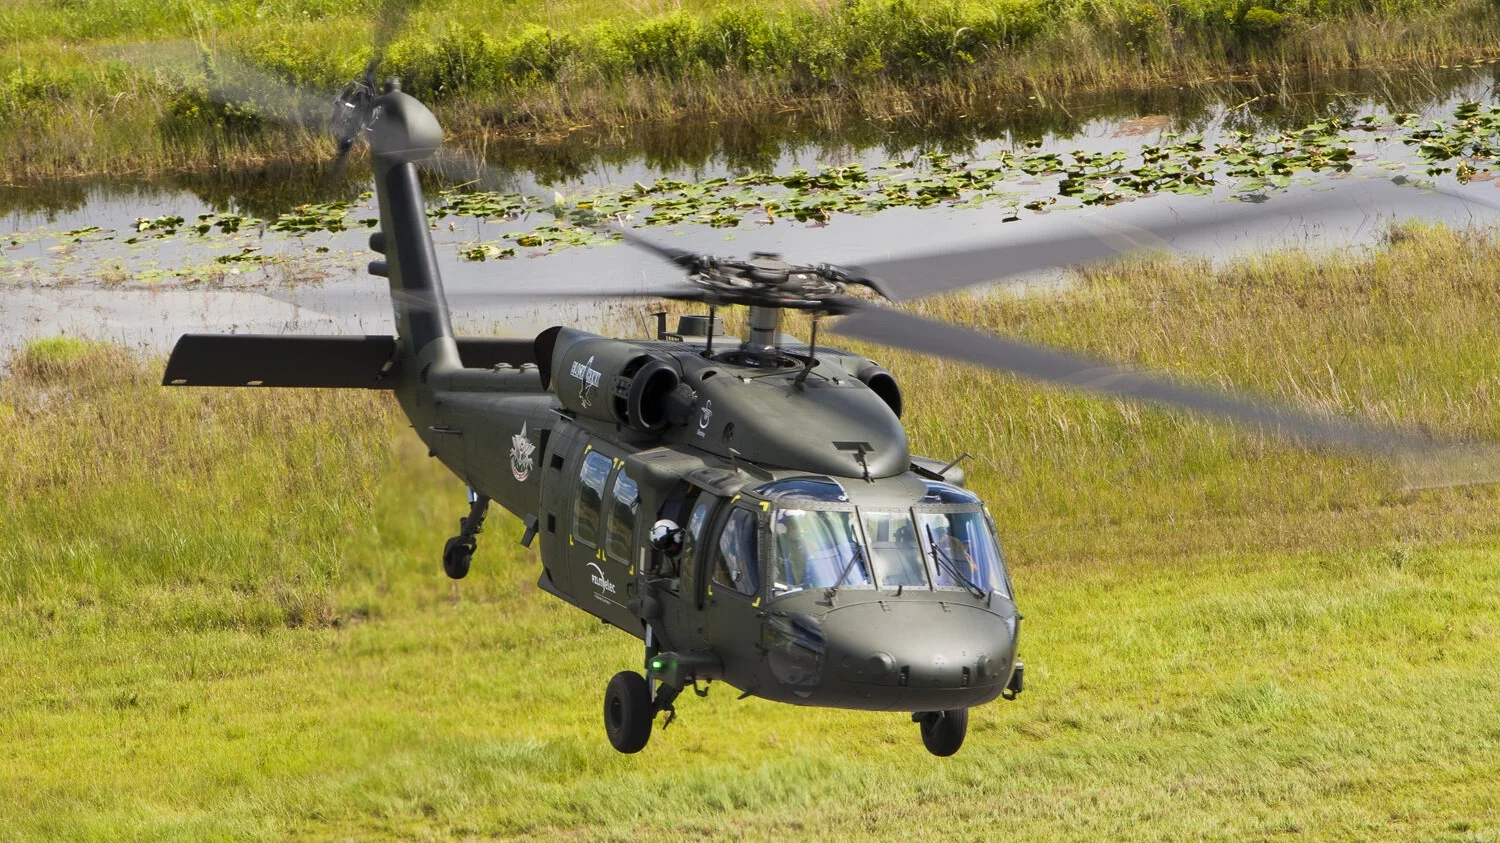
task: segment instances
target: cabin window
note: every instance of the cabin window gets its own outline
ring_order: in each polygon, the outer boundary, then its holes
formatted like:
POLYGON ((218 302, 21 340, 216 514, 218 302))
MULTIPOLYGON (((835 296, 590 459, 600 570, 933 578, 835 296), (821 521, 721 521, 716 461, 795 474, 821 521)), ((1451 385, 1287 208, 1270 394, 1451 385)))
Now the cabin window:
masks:
POLYGON ((714 575, 715 583, 748 596, 756 594, 759 588, 757 565, 757 516, 747 509, 735 508, 730 513, 721 532, 718 545, 719 553, 714 575))
POLYGON ((971 504, 978 505, 981 501, 975 494, 969 491, 945 482, 933 481, 928 481, 926 495, 917 504, 971 504))
POLYGON ((575 506, 574 536, 582 543, 592 546, 598 543, 600 513, 604 485, 612 466, 612 459, 596 451, 590 451, 583 460, 575 506))
POLYGON ((607 528, 605 550, 610 557, 628 564, 633 548, 639 501, 638 485, 622 467, 615 478, 607 528))

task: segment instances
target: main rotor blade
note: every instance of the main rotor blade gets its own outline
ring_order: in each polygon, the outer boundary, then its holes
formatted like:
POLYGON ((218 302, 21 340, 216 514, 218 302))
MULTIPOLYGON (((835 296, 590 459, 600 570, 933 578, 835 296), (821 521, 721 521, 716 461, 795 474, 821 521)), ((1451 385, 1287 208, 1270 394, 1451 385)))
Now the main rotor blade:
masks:
MULTIPOLYGON (((840 268, 854 280, 868 284, 892 301, 901 302, 1047 270, 1088 263, 1136 251, 1166 248, 1175 240, 1218 231, 1233 234, 1267 223, 1322 223, 1331 216, 1378 205, 1373 201, 1376 192, 1405 190, 1397 198, 1411 199, 1412 192, 1382 179, 1365 182, 1351 180, 1331 189, 1307 193, 1277 195, 1263 202, 1225 201, 1207 197, 1183 199, 1179 208, 1160 204, 1141 209, 1151 218, 1136 226, 1097 217, 1048 217, 1049 224, 1071 229, 1051 236, 1033 237, 1020 227, 1007 230, 1011 242, 876 261, 840 268)), ((1388 202, 1384 207, 1402 207, 1388 202)))
POLYGON ((642 236, 623 226, 611 226, 600 230, 606 230, 617 234, 628 244, 636 248, 653 253, 682 268, 691 271, 696 265, 705 260, 705 256, 695 252, 666 246, 642 236))
POLYGON ((1441 444, 1429 438, 1273 405, 1237 395, 1187 386, 1071 353, 929 319, 896 310, 865 305, 837 321, 829 330, 840 335, 984 366, 1034 380, 1097 392, 1105 395, 1156 402, 1251 425, 1269 428, 1309 445, 1341 447, 1386 454, 1410 454, 1435 450, 1441 444))

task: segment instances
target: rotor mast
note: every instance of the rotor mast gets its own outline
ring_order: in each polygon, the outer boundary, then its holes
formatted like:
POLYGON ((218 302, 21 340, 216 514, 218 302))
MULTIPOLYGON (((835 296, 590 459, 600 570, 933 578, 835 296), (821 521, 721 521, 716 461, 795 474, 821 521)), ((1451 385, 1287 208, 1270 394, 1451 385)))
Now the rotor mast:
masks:
POLYGON ((765 352, 774 351, 777 346, 777 338, 780 332, 781 308, 773 306, 756 304, 749 306, 749 333, 745 346, 746 350, 756 352, 765 352))

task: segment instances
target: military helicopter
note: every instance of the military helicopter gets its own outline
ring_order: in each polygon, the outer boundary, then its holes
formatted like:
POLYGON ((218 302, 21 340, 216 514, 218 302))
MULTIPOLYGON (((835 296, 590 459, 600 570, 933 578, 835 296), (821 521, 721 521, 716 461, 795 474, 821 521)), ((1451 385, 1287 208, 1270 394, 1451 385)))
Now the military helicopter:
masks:
MULTIPOLYGON (((635 754, 647 745, 658 716, 667 727, 686 688, 704 696, 715 681, 762 699, 799 705, 910 713, 932 755, 952 756, 965 740, 969 708, 1024 692, 1018 643, 1022 617, 990 513, 966 486, 961 460, 912 455, 901 421, 903 393, 891 373, 866 356, 818 344, 820 317, 837 317, 831 332, 1114 395, 1157 401, 1273 429, 1309 443, 1381 451, 1421 446, 1405 434, 1271 406, 1230 394, 1196 389, 1067 353, 926 319, 876 304, 947 292, 1012 273, 1103 258, 1138 245, 1091 234, 845 267, 791 264, 769 253, 729 260, 661 246, 625 230, 620 235, 683 270, 684 283, 635 294, 705 304, 709 312, 684 315, 670 332, 661 315, 653 338, 621 339, 555 326, 528 340, 455 337, 417 173, 443 143, 433 112, 390 80, 378 95, 368 79, 342 97, 340 125, 369 139, 379 213, 369 272, 390 281, 395 336, 183 335, 167 363, 163 385, 391 389, 422 442, 471 489, 468 512, 441 554, 447 576, 466 577, 491 502, 524 521, 521 544, 540 549, 540 589, 642 640, 641 669, 620 671, 607 684, 602 705, 605 733, 615 750, 635 754), (747 307, 748 336, 727 337, 718 308, 747 307), (781 332, 787 311, 814 315, 808 342, 781 332)), ((1178 223, 1175 235, 1220 222, 1178 223)))

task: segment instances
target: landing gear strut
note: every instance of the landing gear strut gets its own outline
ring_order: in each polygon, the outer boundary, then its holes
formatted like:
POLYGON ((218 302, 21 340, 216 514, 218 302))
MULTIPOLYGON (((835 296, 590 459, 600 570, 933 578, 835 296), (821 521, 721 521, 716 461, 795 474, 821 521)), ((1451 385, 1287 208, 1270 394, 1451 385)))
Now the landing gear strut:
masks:
POLYGON ((930 712, 917 712, 912 715, 912 719, 920 724, 922 740, 929 752, 935 756, 946 757, 955 754, 961 747, 966 736, 968 717, 968 708, 960 708, 949 710, 930 712))
POLYGON ((463 579, 469 571, 473 555, 477 549, 477 534, 481 532, 490 501, 489 497, 470 491, 470 510, 467 516, 460 520, 460 532, 446 542, 442 557, 444 571, 451 579, 463 579))

